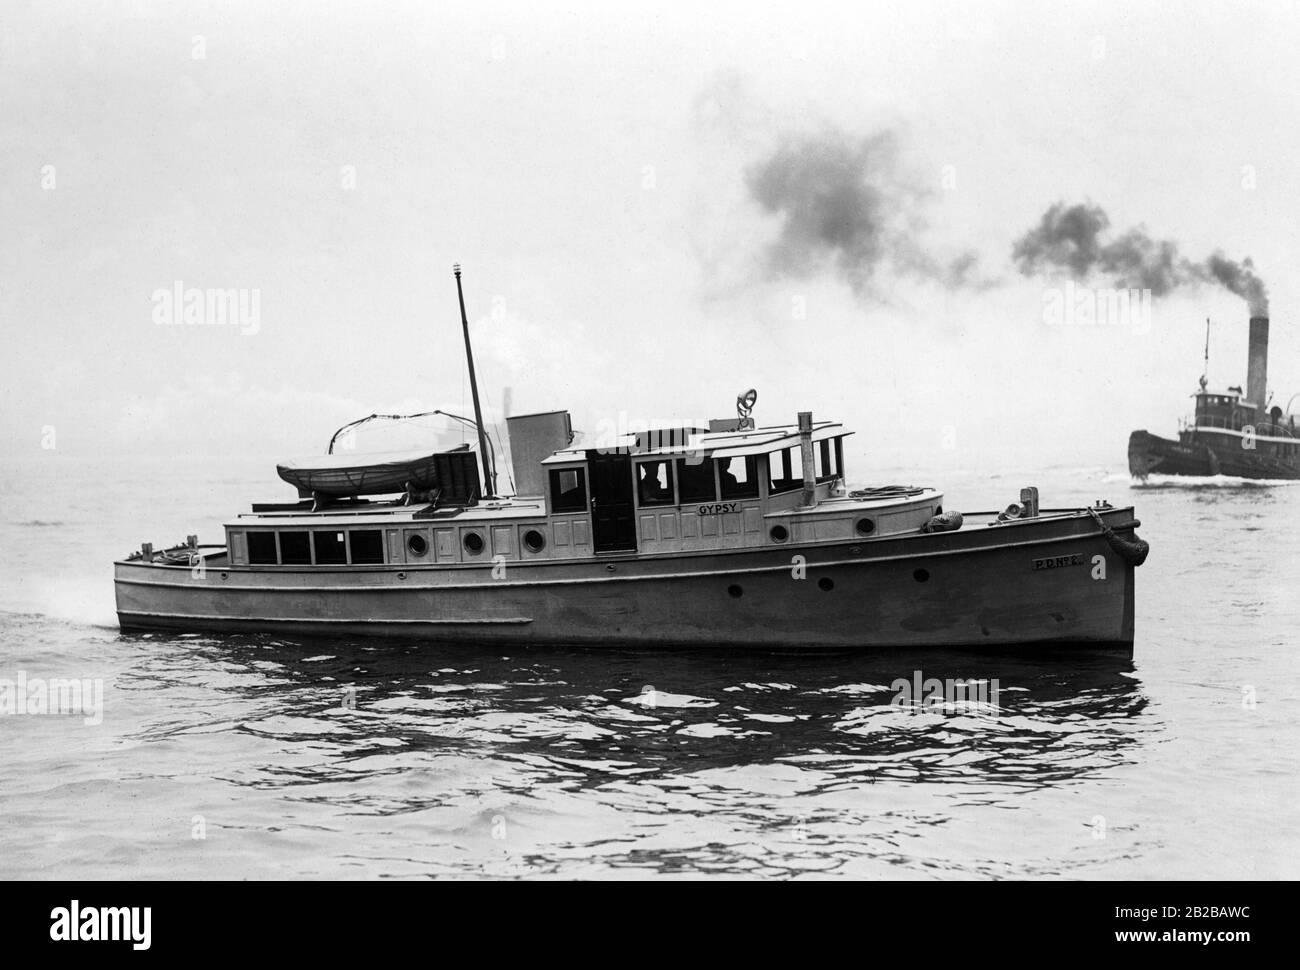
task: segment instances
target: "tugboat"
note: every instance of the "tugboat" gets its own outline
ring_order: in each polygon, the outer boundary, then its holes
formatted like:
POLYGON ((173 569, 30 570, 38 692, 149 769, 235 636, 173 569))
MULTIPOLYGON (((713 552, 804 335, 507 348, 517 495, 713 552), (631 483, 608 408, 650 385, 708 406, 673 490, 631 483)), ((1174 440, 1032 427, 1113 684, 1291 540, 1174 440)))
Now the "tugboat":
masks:
POLYGON ((462 293, 460 302, 480 445, 418 456, 379 456, 372 470, 361 456, 338 458, 281 466, 281 475, 299 486, 298 501, 256 505, 225 524, 224 543, 201 546, 196 537, 159 552, 149 544, 114 564, 117 610, 121 629, 416 637, 434 641, 484 644, 868 649, 938 647, 997 649, 1064 645, 1132 651, 1134 632, 1134 575, 1147 552, 1131 507, 1041 508, 1033 486, 1000 512, 945 512, 943 494, 931 487, 888 485, 851 490, 846 484, 843 425, 800 412, 795 423, 758 427, 752 415, 757 393, 738 396, 736 417, 688 427, 634 431, 605 442, 576 443, 568 411, 509 417, 506 421, 515 495, 494 495, 495 467, 480 412, 462 293), (418 471, 418 479, 394 486, 404 470, 418 471))
POLYGON ((1181 422, 1177 441, 1159 437, 1144 430, 1132 431, 1128 446, 1129 471, 1134 477, 1144 480, 1153 474, 1200 477, 1225 475, 1250 479, 1300 479, 1300 442, 1295 414, 1284 414, 1266 393, 1269 319, 1265 314, 1250 317, 1247 380, 1244 396, 1240 385, 1212 391, 1208 383, 1208 325, 1207 319, 1206 367, 1194 396, 1194 416, 1181 422))

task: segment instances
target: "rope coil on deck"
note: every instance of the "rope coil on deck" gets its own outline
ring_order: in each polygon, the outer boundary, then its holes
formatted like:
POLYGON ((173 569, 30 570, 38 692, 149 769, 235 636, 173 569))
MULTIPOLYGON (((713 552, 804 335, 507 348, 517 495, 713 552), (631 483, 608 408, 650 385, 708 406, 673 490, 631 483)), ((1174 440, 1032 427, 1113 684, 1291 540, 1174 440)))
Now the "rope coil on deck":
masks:
POLYGON ((886 485, 858 489, 850 492, 849 497, 857 499, 866 499, 873 500, 911 497, 922 494, 926 489, 914 486, 886 485))

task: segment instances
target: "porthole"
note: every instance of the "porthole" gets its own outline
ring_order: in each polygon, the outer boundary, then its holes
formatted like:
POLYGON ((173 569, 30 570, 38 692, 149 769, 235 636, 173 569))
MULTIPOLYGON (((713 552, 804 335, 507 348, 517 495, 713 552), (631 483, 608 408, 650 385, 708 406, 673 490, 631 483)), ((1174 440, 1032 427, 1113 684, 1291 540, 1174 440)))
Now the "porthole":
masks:
POLYGON ((474 532, 467 532, 463 538, 463 545, 466 551, 472 555, 478 555, 484 550, 484 540, 481 534, 474 532))
POLYGON ((781 525, 776 525, 771 528, 769 535, 774 542, 783 543, 787 541, 789 537, 788 529, 781 525))
POLYGON ((536 553, 540 552, 545 548, 546 542, 544 535, 539 531, 534 529, 530 529, 523 534, 523 545, 531 552, 536 553))
POLYGON ((919 568, 913 571, 913 578, 918 582, 923 583, 928 581, 930 577, 928 570, 924 568, 919 568))
POLYGON ((408 536, 407 541, 408 552, 414 557, 421 558, 427 554, 429 548, 427 539, 421 534, 416 533, 408 536))
POLYGON ((858 520, 856 524, 856 531, 861 535, 869 535, 873 533, 875 529, 875 524, 872 519, 865 517, 858 520))
POLYGON ((743 594, 743 590, 741 586, 733 584, 728 587, 727 593, 733 598, 740 598, 743 594))
POLYGON ((834 589, 834 581, 828 577, 823 577, 818 581, 818 585, 821 590, 828 592, 834 589))

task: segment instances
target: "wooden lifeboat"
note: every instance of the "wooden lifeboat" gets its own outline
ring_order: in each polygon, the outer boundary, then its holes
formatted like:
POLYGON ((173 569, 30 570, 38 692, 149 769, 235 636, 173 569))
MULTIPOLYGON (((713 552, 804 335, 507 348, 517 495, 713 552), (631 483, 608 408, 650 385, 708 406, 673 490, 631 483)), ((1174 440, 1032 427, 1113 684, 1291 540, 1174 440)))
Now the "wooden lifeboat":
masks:
POLYGON ((299 489, 300 493, 336 497, 391 494, 411 490, 427 491, 445 486, 454 457, 471 454, 466 444, 449 452, 412 451, 362 454, 330 454, 287 461, 276 466, 280 478, 299 489))

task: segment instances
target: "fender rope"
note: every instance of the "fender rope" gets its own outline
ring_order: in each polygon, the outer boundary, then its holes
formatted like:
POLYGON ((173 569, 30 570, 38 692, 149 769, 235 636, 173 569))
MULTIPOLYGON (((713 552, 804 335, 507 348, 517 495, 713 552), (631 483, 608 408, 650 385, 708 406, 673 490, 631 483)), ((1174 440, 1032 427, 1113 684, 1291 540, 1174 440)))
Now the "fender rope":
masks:
POLYGON ((1132 540, 1122 538, 1103 522, 1101 518, 1095 510, 1089 508, 1088 511, 1101 529, 1101 533, 1113 550, 1123 558, 1127 564, 1136 568, 1144 563, 1150 551, 1150 544, 1141 539, 1134 534, 1132 540))

